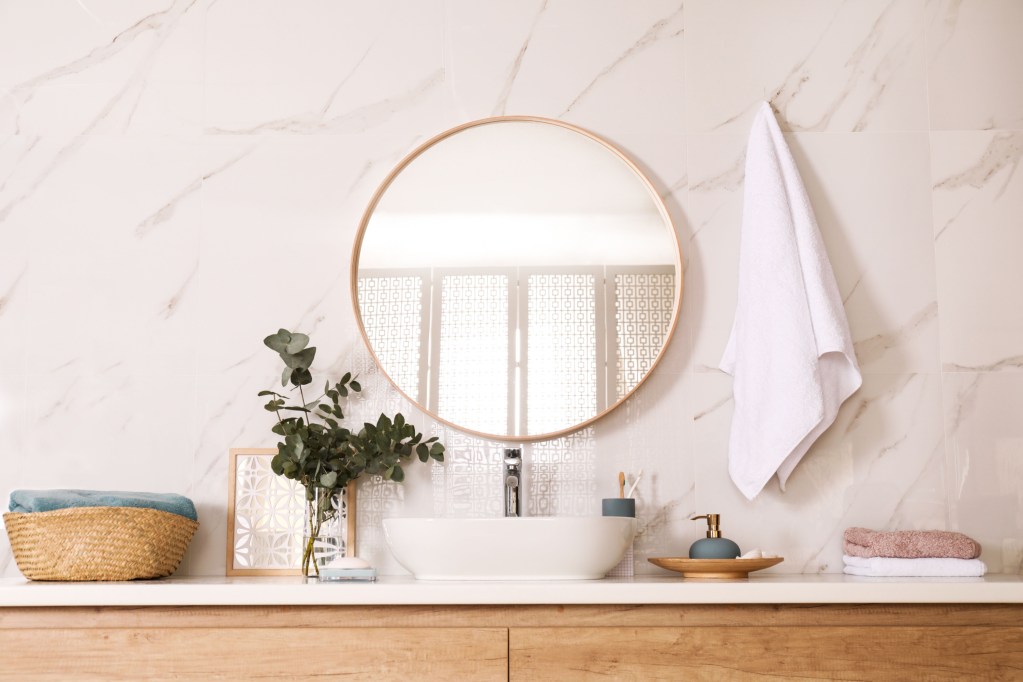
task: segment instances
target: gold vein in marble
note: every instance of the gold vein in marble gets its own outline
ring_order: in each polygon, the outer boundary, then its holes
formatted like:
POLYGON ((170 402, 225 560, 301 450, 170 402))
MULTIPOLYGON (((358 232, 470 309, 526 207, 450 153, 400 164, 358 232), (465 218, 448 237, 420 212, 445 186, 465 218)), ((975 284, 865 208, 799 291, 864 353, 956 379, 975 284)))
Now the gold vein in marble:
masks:
POLYGON ((854 349, 858 360, 861 366, 877 361, 890 350, 904 343, 907 339, 927 324, 936 319, 938 310, 936 301, 932 301, 922 308, 903 326, 895 330, 885 333, 877 334, 866 339, 854 342, 854 349))
MULTIPOLYGON (((206 129, 206 133, 230 135, 246 135, 264 132, 281 132, 307 134, 316 133, 347 134, 364 132, 385 123, 400 111, 418 103, 445 81, 445 69, 437 69, 404 95, 385 99, 333 116, 326 115, 322 109, 318 112, 277 119, 246 128, 234 129, 230 128, 212 127, 206 129)), ((331 93, 332 99, 338 90, 331 93)))
POLYGON ((18 287, 20 282, 27 271, 27 265, 18 275, 4 294, 0 298, 0 315, 2 315, 13 297, 18 287))
POLYGON ((210 171, 202 175, 178 192, 159 209, 141 221, 134 229, 135 237, 144 238, 158 226, 170 219, 181 201, 201 188, 204 181, 208 180, 231 167, 252 153, 258 147, 257 143, 210 171))
MULTIPOLYGON (((61 148, 29 184, 28 188, 0 209, 0 223, 5 220, 16 206, 31 196, 60 165, 86 142, 90 134, 106 120, 108 116, 130 91, 143 84, 157 54, 170 35, 170 30, 180 19, 183 14, 195 4, 197 0, 192 0, 182 7, 180 2, 163 12, 144 18, 114 38, 110 45, 115 45, 120 41, 130 41, 145 31, 154 30, 157 38, 134 73, 85 128, 77 133, 68 144, 61 148), (165 17, 160 21, 155 21, 151 18, 158 16, 165 17)), ((108 46, 92 51, 90 55, 17 86, 14 90, 27 92, 25 101, 29 100, 36 87, 43 83, 68 74, 79 72, 98 63, 119 52, 120 48, 113 50, 108 46)))
POLYGON ((1004 194, 1017 171, 1023 158, 1023 131, 1010 131, 995 134, 979 159, 972 165, 964 170, 944 178, 933 185, 933 190, 952 190, 966 187, 981 188, 1007 168, 1011 169, 993 198, 997 200, 1004 194))
POLYGON ((173 26, 180 20, 181 16, 195 5, 198 0, 178 0, 166 9, 143 17, 113 37, 108 44, 95 48, 86 55, 48 71, 13 87, 11 91, 31 97, 32 91, 41 86, 69 75, 77 74, 104 62, 132 44, 140 36, 150 31, 159 33, 173 26))
POLYGON ((671 23, 677 18, 681 19, 684 7, 680 5, 676 10, 666 17, 659 20, 649 29, 632 45, 628 48, 614 61, 600 72, 572 101, 561 113, 559 117, 564 117, 572 111, 576 105, 588 95, 599 82, 614 72, 620 65, 663 39, 669 39, 683 35, 685 28, 670 29, 671 23), (669 29, 665 34, 665 28, 669 29))
POLYGON ((944 363, 943 370, 947 372, 970 372, 985 373, 998 372, 1008 370, 1023 369, 1023 355, 1016 355, 1003 358, 993 362, 979 365, 966 365, 954 363, 944 363))
POLYGON ((511 66, 507 77, 493 109, 493 115, 500 116, 506 113, 508 99, 516 81, 524 57, 530 45, 534 32, 547 8, 548 0, 544 0, 536 14, 524 40, 511 66))
POLYGON ((161 317, 168 319, 175 314, 181 301, 187 292, 199 268, 198 259, 183 283, 172 297, 167 302, 163 307, 161 311, 161 317))
MULTIPOLYGON (((796 123, 789 114, 789 108, 800 98, 805 86, 815 78, 809 65, 817 55, 820 48, 829 45, 828 39, 839 20, 840 13, 852 4, 844 3, 840 4, 817 39, 803 57, 796 62, 778 85, 770 91, 764 89, 763 98, 768 101, 779 119, 779 124, 784 132, 819 132, 828 131, 835 116, 859 86, 867 87, 868 96, 849 131, 858 132, 866 129, 870 115, 878 108, 892 75, 908 58, 914 49, 915 39, 903 37, 894 41, 889 48, 881 52, 877 64, 869 64, 871 57, 877 54, 885 36, 891 34, 892 15, 898 6, 899 2, 890 2, 879 15, 844 65, 846 80, 843 87, 831 100, 816 120, 808 123, 796 123)), ((759 104, 758 100, 715 126, 711 130, 721 130, 750 114, 759 104)))

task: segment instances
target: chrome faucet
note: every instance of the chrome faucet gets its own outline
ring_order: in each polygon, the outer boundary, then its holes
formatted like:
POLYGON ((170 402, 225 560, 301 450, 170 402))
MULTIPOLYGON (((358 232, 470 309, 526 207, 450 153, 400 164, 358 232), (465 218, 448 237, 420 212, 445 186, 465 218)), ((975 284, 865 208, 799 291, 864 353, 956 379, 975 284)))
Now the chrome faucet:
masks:
POLYGON ((522 469, 521 450, 517 448, 504 450, 504 517, 521 517, 521 493, 522 469))

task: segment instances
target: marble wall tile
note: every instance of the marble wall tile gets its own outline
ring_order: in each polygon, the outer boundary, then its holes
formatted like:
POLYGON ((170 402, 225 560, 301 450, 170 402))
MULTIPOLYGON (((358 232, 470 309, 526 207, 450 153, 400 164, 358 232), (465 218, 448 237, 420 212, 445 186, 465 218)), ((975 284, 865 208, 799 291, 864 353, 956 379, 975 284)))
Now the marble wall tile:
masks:
POLYGON ((1023 129, 1023 81, 1020 77, 1020 70, 1023 65, 1023 45, 1018 38, 1023 31, 1023 5, 1013 0, 929 0, 927 7, 927 38, 929 51, 928 74, 928 93, 931 127, 936 130, 960 130, 1023 129))
POLYGON ((3 323, 24 334, 0 334, 0 362, 24 362, 36 372, 49 371, 76 362, 84 369, 96 371, 122 363, 140 372, 188 372, 194 370, 193 316, 196 310, 193 294, 199 254, 199 197, 183 200, 171 210, 165 210, 167 188, 186 186, 197 173, 197 148, 187 140, 151 137, 137 138, 93 137, 55 140, 53 145, 36 144, 33 149, 74 149, 72 154, 54 156, 50 170, 25 184, 0 189, 2 239, 11 242, 19 259, 3 276, 7 288, 1 312, 3 323))
POLYGON ((508 114, 531 114, 567 120, 608 135, 629 131, 683 132, 683 13, 681 0, 653 0, 641 3, 623 3, 616 0, 506 3, 477 3, 465 0, 448 0, 448 63, 456 115, 463 120, 508 114))
POLYGON ((254 2, 218 2, 211 4, 206 15, 205 130, 214 134, 286 133, 352 135, 378 129, 400 136, 407 128, 439 131, 446 127, 444 113, 449 96, 443 59, 443 10, 439 0, 420 2, 405 0, 367 3, 354 0, 331 2, 308 0, 283 4, 269 0, 254 2))
POLYGON ((366 143, 347 136, 235 136, 204 141, 205 171, 202 187, 203 222, 199 289, 203 323, 221 342, 203 348, 199 366, 205 371, 215 371, 242 361, 255 361, 258 368, 276 367, 273 355, 262 350, 262 338, 280 327, 305 330, 322 344, 326 335, 355 342, 348 275, 351 247, 370 185, 361 173, 374 159, 366 143), (231 308, 244 314, 223 315, 231 308))
POLYGON ((953 528, 976 538, 984 548, 981 557, 992 572, 1023 573, 1023 428, 1018 417, 1023 403, 1023 376, 1018 373, 961 372, 946 374, 944 378, 945 421, 948 446, 949 493, 953 528))
POLYGON ((941 328, 942 361, 945 371, 1023 371, 1023 308, 1020 304, 1023 276, 1019 266, 1019 256, 1023 251, 1023 232, 1020 228, 1020 216, 1023 212, 1023 173, 1018 172, 1023 155, 1023 131, 932 132, 933 227, 938 271, 938 288, 941 328))
POLYGON ((848 3, 841 0, 792 0, 765 2, 754 0, 691 0, 686 3, 686 80, 688 107, 688 133, 725 132, 746 134, 759 102, 767 100, 782 114, 783 130, 845 132, 856 131, 927 130, 926 71, 922 0, 873 0, 848 3))
MULTIPOLYGON (((928 140, 923 133, 837 134, 794 133, 786 135, 815 212, 846 309, 859 363, 864 372, 938 372, 938 342, 934 258, 930 226, 930 192, 924 175, 928 170, 928 140)), ((698 368, 717 366, 730 332, 735 310, 745 157, 745 137, 715 134, 689 137, 689 213, 693 231, 692 254, 699 254, 700 266, 690 268, 688 296, 692 298, 695 361, 698 368)))
POLYGON ((141 2, 39 3, 11 3, 4 7, 4 21, 0 23, 0 136, 17 134, 35 137, 49 135, 183 134, 198 131, 202 110, 202 39, 206 0, 176 0, 169 4, 145 0, 141 2))

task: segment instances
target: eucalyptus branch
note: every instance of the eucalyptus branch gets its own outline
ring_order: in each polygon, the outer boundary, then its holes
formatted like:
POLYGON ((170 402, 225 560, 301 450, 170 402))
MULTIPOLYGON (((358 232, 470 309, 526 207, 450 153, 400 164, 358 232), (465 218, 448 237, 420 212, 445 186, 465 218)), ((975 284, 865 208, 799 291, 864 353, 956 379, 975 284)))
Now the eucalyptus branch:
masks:
MULTIPOLYGON (((307 503, 317 518, 310 520, 309 531, 319 530, 320 524, 329 513, 330 504, 314 504, 316 490, 327 496, 339 493, 351 482, 365 474, 382 476, 385 480, 404 481, 403 464, 416 455, 421 462, 444 461, 444 446, 434 437, 427 439, 399 413, 392 418, 381 414, 375 424, 366 422, 357 432, 343 425, 346 418, 340 402, 363 388, 349 371, 337 382, 326 381, 322 394, 312 402, 306 402, 303 387, 312 383, 311 365, 315 356, 316 347, 308 347, 309 339, 307 335, 282 329, 264 339, 264 344, 277 353, 285 365, 282 375, 282 385, 298 388, 301 405, 288 405, 288 397, 272 390, 259 391, 259 395, 271 397, 264 408, 275 413, 278 422, 271 430, 280 437, 278 452, 271 461, 271 468, 275 474, 297 481, 305 488, 307 503), (300 416, 283 416, 282 411, 297 412, 300 416)), ((308 569, 308 553, 312 551, 314 544, 308 543, 302 567, 308 569)))

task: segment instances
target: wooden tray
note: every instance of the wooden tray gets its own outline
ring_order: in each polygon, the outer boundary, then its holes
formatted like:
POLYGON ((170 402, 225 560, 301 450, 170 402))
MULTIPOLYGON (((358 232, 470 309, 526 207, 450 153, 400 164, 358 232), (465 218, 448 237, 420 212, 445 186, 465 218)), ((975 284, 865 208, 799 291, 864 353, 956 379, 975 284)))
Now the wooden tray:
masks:
POLYGON ((719 579, 741 579, 748 578, 748 573, 777 565, 783 561, 782 557, 751 559, 693 559, 677 557, 660 557, 656 558, 648 558, 649 562, 666 569, 679 572, 686 578, 719 579))

